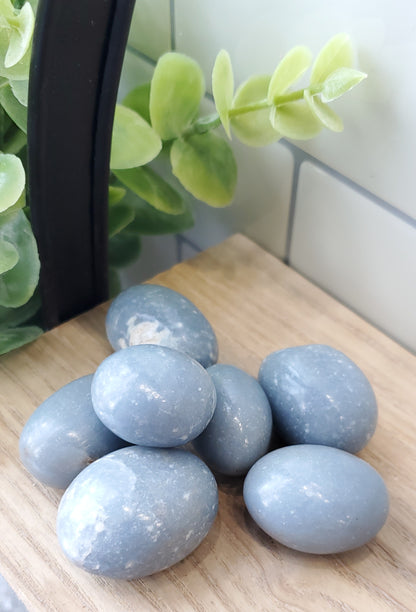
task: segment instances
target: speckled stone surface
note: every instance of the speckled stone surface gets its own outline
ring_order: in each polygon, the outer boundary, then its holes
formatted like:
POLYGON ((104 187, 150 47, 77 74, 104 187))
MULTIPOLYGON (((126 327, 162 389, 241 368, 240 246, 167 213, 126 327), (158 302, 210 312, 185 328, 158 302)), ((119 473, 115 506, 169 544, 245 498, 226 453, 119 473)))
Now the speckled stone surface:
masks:
POLYGON ((355 453, 365 446, 375 431, 377 420, 377 404, 373 390, 367 378, 354 362, 341 352, 329 346, 315 344, 288 348, 274 352, 266 357, 261 365, 258 378, 271 404, 275 427, 287 444, 322 444, 335 447, 355 453))
POLYGON ((107 453, 127 445, 125 441, 118 438, 99 420, 92 406, 91 393, 91 384, 93 375, 87 375, 71 382, 57 391, 40 405, 29 418, 22 431, 19 442, 20 458, 27 469, 39 480, 47 485, 58 488, 66 488, 79 472, 93 461, 107 453))
POLYGON ((106 330, 108 339, 115 350, 122 349, 133 345, 150 343, 165 346, 183 351, 206 367, 215 364, 218 358, 218 346, 216 336, 209 322, 197 307, 188 299, 174 290, 162 286, 151 284, 144 284, 129 288, 118 295, 111 304, 106 320, 106 330))
POLYGON ((363 460, 347 452, 331 447, 316 445, 295 445, 278 449, 261 458, 250 470, 244 482, 244 498, 248 511, 257 524, 274 539, 291 548, 308 553, 326 554, 342 552, 361 546, 375 537, 387 518, 389 503, 387 490, 383 480, 376 470, 363 460))
POLYGON ((115 578, 132 579, 152 574, 171 566, 190 554, 208 534, 216 515, 218 506, 218 494, 216 482, 208 467, 198 458, 191 453, 178 449, 160 449, 137 447, 130 447, 110 454, 91 465, 78 476, 64 494, 59 507, 57 521, 57 531, 60 544, 67 557, 77 565, 90 572, 115 578))
POLYGON ((255 378, 235 366, 224 364, 217 364, 207 369, 216 387, 217 399, 214 415, 207 427, 193 443, 195 449, 202 458, 213 470, 226 475, 242 475, 246 473, 253 463, 268 451, 272 433, 272 415, 268 400, 263 390, 255 378))
POLYGON ((150 344, 130 347, 112 354, 102 362, 95 373, 92 385, 92 398, 95 411, 106 426, 123 439, 135 444, 148 446, 167 447, 183 445, 200 434, 211 419, 215 408, 216 394, 214 385, 207 371, 197 362, 184 353, 170 348, 150 344))

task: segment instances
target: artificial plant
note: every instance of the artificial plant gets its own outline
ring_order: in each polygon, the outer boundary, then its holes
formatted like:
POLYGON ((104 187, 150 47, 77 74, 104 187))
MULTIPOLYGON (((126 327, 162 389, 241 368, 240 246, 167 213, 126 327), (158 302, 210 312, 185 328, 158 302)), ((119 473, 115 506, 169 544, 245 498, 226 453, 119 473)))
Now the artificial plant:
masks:
MULTIPOLYGON (((202 70, 194 60, 180 53, 166 53, 157 62, 151 82, 134 88, 115 110, 110 166, 109 205, 109 266, 115 292, 117 269, 132 263, 140 253, 140 235, 174 233, 187 230, 193 225, 192 196, 214 207, 222 207, 232 203, 237 180, 237 167, 229 140, 234 136, 248 146, 263 146, 284 138, 305 140, 314 137, 325 127, 336 132, 343 129, 342 120, 328 104, 359 83, 366 75, 354 69, 352 47, 347 34, 338 34, 327 43, 313 62, 311 52, 304 46, 296 46, 279 63, 273 75, 253 75, 235 90, 231 61, 227 51, 220 51, 215 61, 212 74, 212 89, 216 113, 201 118, 198 111, 206 89, 202 70), (312 64, 310 82, 299 90, 292 87, 312 64), (224 133, 217 133, 221 125, 224 133)), ((36 322, 40 305, 37 291, 40 265, 25 197, 27 97, 31 47, 37 0, 20 1, 0 0, 0 355, 36 338, 43 330, 36 322)))

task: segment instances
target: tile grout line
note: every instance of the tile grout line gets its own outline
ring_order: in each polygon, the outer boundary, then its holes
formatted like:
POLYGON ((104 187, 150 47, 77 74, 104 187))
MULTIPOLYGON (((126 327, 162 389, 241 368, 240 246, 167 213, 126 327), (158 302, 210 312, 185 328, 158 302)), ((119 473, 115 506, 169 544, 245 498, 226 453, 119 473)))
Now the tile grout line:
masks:
POLYGON ((290 255, 294 223, 295 212, 297 196, 299 178, 300 168, 302 161, 297 158, 297 156, 294 156, 294 164, 290 199, 289 206, 289 211, 287 228, 286 237, 285 252, 283 260, 286 264, 290 266, 290 255))

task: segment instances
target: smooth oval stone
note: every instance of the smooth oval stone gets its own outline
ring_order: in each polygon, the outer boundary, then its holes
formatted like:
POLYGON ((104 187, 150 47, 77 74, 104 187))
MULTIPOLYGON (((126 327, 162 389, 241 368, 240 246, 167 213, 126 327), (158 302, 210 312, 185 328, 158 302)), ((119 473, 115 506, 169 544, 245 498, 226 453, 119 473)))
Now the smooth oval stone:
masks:
POLYGON ((103 455, 127 445, 127 443, 105 427, 94 411, 91 399, 91 384, 93 375, 87 375, 71 382, 54 393, 35 410, 26 423, 22 431, 19 442, 19 450, 21 460, 30 473, 46 485, 62 489, 67 487, 82 469, 103 455))
POLYGON ((207 371, 196 361, 184 353, 170 348, 150 344, 134 346, 112 354, 101 363, 94 376, 92 386, 92 402, 97 415, 110 430, 120 437, 134 444, 147 446, 168 447, 183 445, 199 435, 211 419, 215 408, 216 394, 214 385, 207 371))
POLYGON ((217 397, 216 405, 213 417, 204 431, 193 442, 194 448, 204 461, 214 470, 225 475, 239 475, 246 474, 249 468, 263 455, 268 451, 272 433, 272 415, 268 400, 263 390, 255 378, 235 366, 223 364, 217 364, 207 369, 215 385, 217 397))
POLYGON ((58 510, 57 531, 59 542, 66 556, 75 564, 90 572, 115 578, 132 579, 149 575, 171 566, 190 554, 208 534, 216 515, 218 506, 218 494, 216 482, 211 472, 199 458, 184 450, 130 447, 107 455, 84 470, 73 482, 63 496, 58 510))
POLYGON ((296 445, 278 449, 262 457, 250 470, 245 479, 243 493, 247 509, 256 523, 274 539, 289 547, 303 552, 321 554, 338 553, 359 547, 372 539, 384 524, 388 514, 389 502, 387 490, 383 480, 374 468, 356 456, 336 448, 318 445, 296 445))
POLYGON ((275 425, 287 444, 321 444, 335 447, 355 453, 365 446, 375 431, 377 420, 377 402, 372 388, 367 378, 354 362, 341 352, 329 346, 316 344, 279 350, 267 356, 261 365, 258 378, 270 402, 275 425))
POLYGON ((114 350, 123 349, 130 346, 150 343, 170 347, 184 352, 206 367, 213 365, 218 360, 218 346, 215 334, 209 322, 197 307, 188 299, 176 291, 162 286, 151 284, 142 284, 128 289, 120 293, 112 303, 106 317, 106 328, 107 336, 114 350))

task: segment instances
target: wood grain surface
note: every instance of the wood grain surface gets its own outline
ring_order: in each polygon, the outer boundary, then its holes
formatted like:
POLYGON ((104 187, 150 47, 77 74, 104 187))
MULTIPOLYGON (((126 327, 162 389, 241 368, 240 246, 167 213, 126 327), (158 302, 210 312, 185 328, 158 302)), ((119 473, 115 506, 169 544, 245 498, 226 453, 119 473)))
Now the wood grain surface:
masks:
POLYGON ((256 376, 262 359, 273 350, 309 343, 327 343, 343 351, 361 367, 374 387, 379 407, 379 421, 376 433, 360 456, 372 464, 384 478, 392 498, 389 518, 377 537, 367 545, 342 555, 317 556, 294 552, 275 542, 256 527, 243 506, 242 479, 221 479, 219 514, 210 533, 192 555, 168 570, 147 578, 129 582, 100 578, 75 567, 61 554, 55 532, 56 513, 61 493, 37 482, 21 465, 18 455, 18 438, 27 418, 40 403, 61 386, 78 377, 92 372, 111 351, 104 332, 105 304, 45 334, 33 344, 0 358, 0 522, 0 570, 30 611, 74 612, 82 609, 101 612, 134 611, 323 611, 330 610, 353 611, 416 611, 416 358, 328 295, 244 237, 238 235, 153 279, 186 295, 204 312, 216 331, 220 348, 220 362, 233 364, 256 376))

